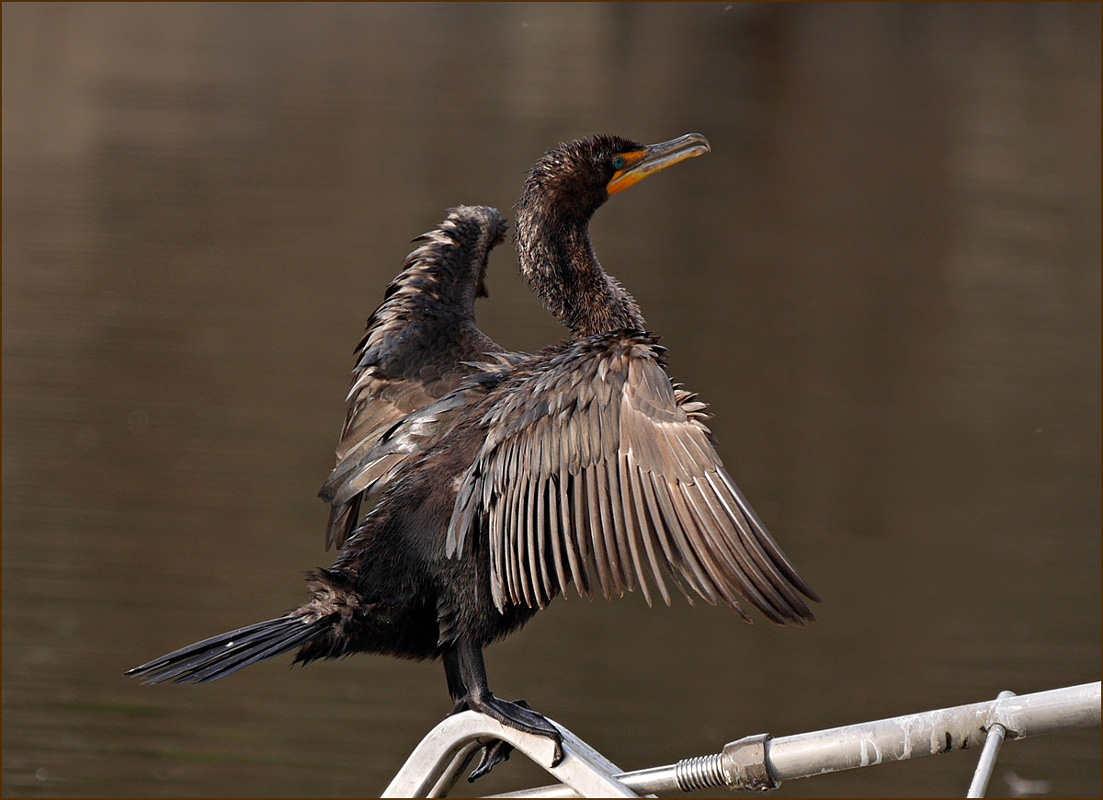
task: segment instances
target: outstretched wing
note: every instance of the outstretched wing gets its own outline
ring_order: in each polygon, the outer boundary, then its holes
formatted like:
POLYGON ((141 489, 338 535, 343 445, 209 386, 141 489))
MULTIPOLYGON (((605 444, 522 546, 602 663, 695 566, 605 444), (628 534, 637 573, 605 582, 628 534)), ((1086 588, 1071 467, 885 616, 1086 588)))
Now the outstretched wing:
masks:
POLYGON ((357 523, 366 488, 383 483, 400 460, 393 453, 388 464, 379 464, 368 455, 386 436, 393 425, 456 389, 477 368, 467 363, 502 350, 478 330, 474 321, 474 298, 486 294, 483 280, 489 252, 503 239, 507 225, 494 208, 461 206, 451 210, 437 228, 415 239, 419 246, 407 256, 402 272, 389 284, 383 301, 368 321, 366 332, 357 347, 353 381, 347 397, 347 413, 336 452, 337 464, 318 494, 331 506, 326 545, 343 543, 357 523))
POLYGON ((800 595, 816 600, 721 464, 705 422, 705 405, 673 385, 658 359, 662 350, 647 336, 594 337, 522 380, 510 382, 485 419, 489 433, 483 449, 462 483, 448 534, 448 553, 461 551, 473 525, 484 525, 489 541, 493 595, 499 610, 510 604, 542 607, 572 581, 580 594, 590 594, 594 571, 604 597, 633 590, 637 581, 649 604, 651 579, 667 605, 671 600, 664 576, 669 576, 688 598, 687 586, 710 603, 725 602, 745 617, 737 597, 743 596, 775 623, 811 621, 812 615, 800 595))

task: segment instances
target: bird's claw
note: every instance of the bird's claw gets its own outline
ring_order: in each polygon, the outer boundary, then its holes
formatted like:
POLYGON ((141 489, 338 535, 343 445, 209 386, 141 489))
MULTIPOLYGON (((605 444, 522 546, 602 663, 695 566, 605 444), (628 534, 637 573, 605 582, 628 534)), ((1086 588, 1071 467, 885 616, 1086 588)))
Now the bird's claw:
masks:
POLYGON ((480 760, 477 766, 469 775, 468 782, 473 782, 490 773, 494 766, 509 759, 514 747, 510 744, 502 740, 496 740, 482 748, 480 760))

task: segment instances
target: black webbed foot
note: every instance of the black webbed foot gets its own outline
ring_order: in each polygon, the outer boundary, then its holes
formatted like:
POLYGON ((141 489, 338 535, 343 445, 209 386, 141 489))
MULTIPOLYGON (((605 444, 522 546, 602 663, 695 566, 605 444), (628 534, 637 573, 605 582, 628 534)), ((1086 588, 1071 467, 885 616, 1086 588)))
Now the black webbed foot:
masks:
MULTIPOLYGON (((541 715, 531 710, 530 706, 524 701, 513 703, 501 700, 488 693, 484 696, 472 695, 467 696, 468 707, 492 718, 505 725, 524 732, 552 739, 555 744, 555 749, 551 766, 557 766, 563 759, 562 742, 562 735, 556 727, 541 715)), ((493 765, 505 758, 498 758, 479 775, 487 773, 493 765)), ((484 759, 489 755, 484 752, 484 759)), ((513 747, 507 745, 512 752, 513 747)))
MULTIPOLYGON (((557 766, 563 759, 562 734, 551 722, 531 709, 528 703, 522 700, 512 703, 498 699, 489 691, 480 647, 469 641, 460 640, 451 651, 444 653, 444 664, 451 697, 454 701, 453 714, 468 710, 482 713, 505 725, 520 731, 552 739, 555 745, 552 767, 557 766)), ((515 747, 499 739, 484 746, 478 766, 470 773, 469 782, 489 773, 495 765, 508 759, 515 747)))
MULTIPOLYGON (((490 773, 494 766, 508 760, 514 749, 513 745, 501 740, 497 740, 483 748, 479 763, 475 769, 469 774, 468 782, 473 782, 490 773)), ((514 704, 524 709, 531 710, 531 706, 524 700, 517 700, 514 704)))
MULTIPOLYGON (((497 764, 507 761, 515 748, 510 744, 502 740, 495 740, 483 747, 478 764, 468 777, 470 783, 490 773, 497 764)), ((456 714, 472 709, 465 697, 455 703, 451 714, 456 714)), ((516 704, 527 709, 532 709, 525 700, 517 700, 516 704)))

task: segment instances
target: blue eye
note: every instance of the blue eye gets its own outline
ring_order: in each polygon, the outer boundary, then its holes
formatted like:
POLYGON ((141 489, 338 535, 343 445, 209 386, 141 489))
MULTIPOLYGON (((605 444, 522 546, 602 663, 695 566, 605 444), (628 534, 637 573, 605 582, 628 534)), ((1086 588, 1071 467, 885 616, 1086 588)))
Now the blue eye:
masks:
POLYGON ((611 161, 614 168, 618 170, 623 168, 626 164, 626 160, 621 156, 617 156, 611 161))

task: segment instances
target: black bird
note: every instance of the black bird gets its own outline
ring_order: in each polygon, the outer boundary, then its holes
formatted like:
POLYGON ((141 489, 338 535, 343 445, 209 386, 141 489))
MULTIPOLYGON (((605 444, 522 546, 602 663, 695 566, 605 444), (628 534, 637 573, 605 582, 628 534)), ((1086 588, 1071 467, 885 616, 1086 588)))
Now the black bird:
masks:
POLYGON ((368 319, 365 333, 355 351, 356 363, 347 400, 347 414, 336 450, 337 464, 318 495, 332 506, 325 547, 341 546, 358 522, 362 501, 375 496, 401 458, 392 452, 385 458, 366 458, 395 422, 445 396, 478 370, 476 363, 504 350, 476 327, 474 311, 476 297, 486 297, 485 274, 490 251, 503 240, 508 226, 494 208, 463 206, 452 209, 437 228, 414 239, 419 246, 407 256, 401 273, 386 288, 384 300, 368 319))
MULTIPOLYGON (((634 299, 601 268, 590 243, 588 221, 608 197, 659 170, 709 150, 705 137, 692 134, 659 145, 645 146, 619 137, 597 136, 562 145, 541 158, 529 173, 517 210, 517 242, 522 273, 550 311, 567 324, 575 338, 526 358, 483 367, 465 385, 393 425, 380 437, 366 463, 392 452, 399 460, 376 505, 345 542, 334 565, 310 576, 311 600, 282 617, 207 639, 130 671, 149 680, 204 683, 297 647, 296 663, 366 651, 418 659, 442 657, 455 710, 470 708, 520 730, 562 741, 555 727, 524 704, 501 701, 488 690, 482 648, 517 629, 573 582, 578 594, 620 595, 638 585, 650 603, 649 581, 669 604, 668 581, 685 594, 728 605, 749 620, 738 601, 744 597, 772 621, 802 623, 813 618, 801 596, 818 599, 791 565, 721 464, 705 421, 705 405, 672 383, 662 364, 663 349, 649 333, 634 299)), ((506 753, 486 750, 489 766, 506 753)))

